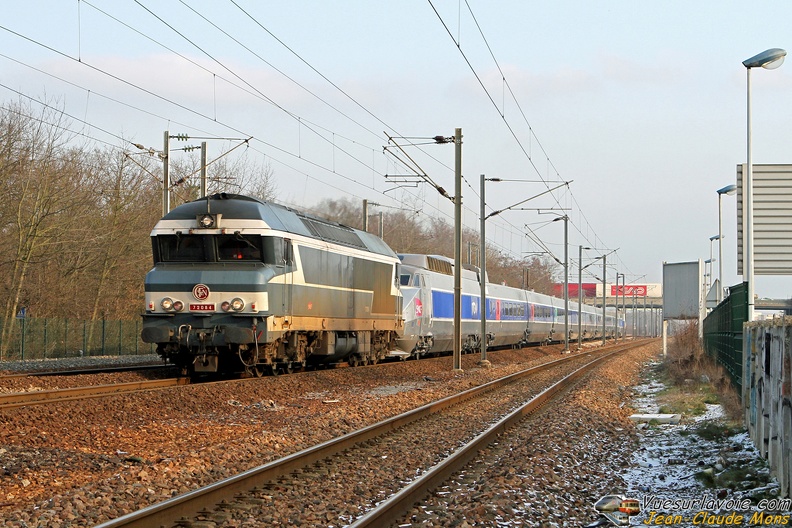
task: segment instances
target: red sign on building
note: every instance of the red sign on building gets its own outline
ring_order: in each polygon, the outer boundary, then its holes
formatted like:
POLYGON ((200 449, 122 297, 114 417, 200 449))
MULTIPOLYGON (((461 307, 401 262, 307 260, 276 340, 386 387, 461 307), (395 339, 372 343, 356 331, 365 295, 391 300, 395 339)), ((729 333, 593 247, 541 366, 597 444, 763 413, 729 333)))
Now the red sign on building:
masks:
MULTIPOLYGON (((597 283, 582 283, 582 296, 588 298, 593 298, 597 296, 597 283)), ((569 283, 569 296, 576 298, 578 297, 578 283, 569 283)), ((556 284, 553 285, 554 296, 563 297, 563 284, 556 284)))
POLYGON ((616 296, 616 295, 628 297, 635 296, 642 297, 647 295, 648 288, 647 285, 619 285, 618 287, 615 285, 611 285, 611 296, 616 296))

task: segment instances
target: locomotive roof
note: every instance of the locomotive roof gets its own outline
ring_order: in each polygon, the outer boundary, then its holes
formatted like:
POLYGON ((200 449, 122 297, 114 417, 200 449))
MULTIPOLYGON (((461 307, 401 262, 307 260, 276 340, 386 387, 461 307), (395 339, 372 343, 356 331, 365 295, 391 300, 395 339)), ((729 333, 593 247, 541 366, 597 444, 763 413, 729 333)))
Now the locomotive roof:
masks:
POLYGON ((193 220, 199 215, 209 212, 219 214, 225 219, 262 220, 271 229, 300 235, 388 256, 396 257, 395 253, 382 239, 370 233, 304 213, 278 204, 262 201, 248 196, 225 193, 219 193, 180 205, 164 216, 161 220, 193 220))

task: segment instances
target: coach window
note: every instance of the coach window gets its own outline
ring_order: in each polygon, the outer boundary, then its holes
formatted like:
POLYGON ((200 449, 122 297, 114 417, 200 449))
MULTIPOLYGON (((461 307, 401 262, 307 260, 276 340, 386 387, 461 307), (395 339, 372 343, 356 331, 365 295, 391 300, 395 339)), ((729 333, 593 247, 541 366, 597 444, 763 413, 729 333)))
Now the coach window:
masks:
POLYGON ((404 274, 404 273, 400 275, 400 285, 405 286, 421 287, 424 285, 424 281, 422 280, 422 276, 418 274, 411 275, 408 273, 404 274))

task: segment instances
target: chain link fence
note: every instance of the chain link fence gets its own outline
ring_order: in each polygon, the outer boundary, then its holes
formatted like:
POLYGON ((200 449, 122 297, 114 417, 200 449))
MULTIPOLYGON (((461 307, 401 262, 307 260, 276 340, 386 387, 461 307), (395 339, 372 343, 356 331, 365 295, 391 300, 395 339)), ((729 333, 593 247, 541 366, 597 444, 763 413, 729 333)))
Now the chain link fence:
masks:
POLYGON ((748 292, 747 283, 742 283, 729 288, 729 295, 715 308, 708 314, 703 323, 703 337, 705 349, 710 356, 727 371, 736 390, 738 395, 742 395, 743 373, 743 325, 748 319, 748 292))
POLYGON ((143 343, 140 337, 141 327, 141 320, 100 320, 90 321, 67 319, 21 317, 3 323, 3 327, 11 325, 10 338, 0 344, 0 360, 18 360, 97 356, 143 355, 156 353, 156 345, 143 343))

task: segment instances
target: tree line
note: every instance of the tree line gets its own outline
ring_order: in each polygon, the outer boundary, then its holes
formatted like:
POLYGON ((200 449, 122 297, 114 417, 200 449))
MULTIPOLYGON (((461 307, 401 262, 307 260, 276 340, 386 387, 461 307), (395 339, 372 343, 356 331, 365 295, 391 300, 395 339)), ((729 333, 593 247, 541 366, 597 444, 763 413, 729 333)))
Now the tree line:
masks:
MULTIPOLYGON (((162 214, 162 162, 159 156, 129 151, 128 145, 99 145, 72 131, 72 125, 62 111, 49 107, 39 111, 22 102, 12 102, 0 107, 0 184, 5 188, 0 197, 0 286, 2 293, 2 329, 0 343, 7 342, 14 317, 23 309, 31 317, 93 320, 136 318, 144 309, 143 278, 152 265, 150 231, 162 214)), ((383 213, 384 239, 395 251, 453 255, 453 225, 400 209, 383 213)), ((268 165, 255 164, 245 156, 219 159, 208 168, 209 192, 240 193, 278 202, 273 173, 268 165)), ((552 268, 540 259, 517 260, 488 247, 487 260, 490 280, 516 286, 526 286, 549 293, 552 287, 552 268)), ((171 180, 180 184, 172 190, 172 207, 199 197, 198 169, 200 162, 198 154, 179 157, 170 161, 171 180)), ((362 228, 362 205, 350 199, 324 200, 310 212, 355 227, 362 228)), ((478 243, 476 233, 465 232, 463 244, 478 243)), ((377 233, 378 216, 368 230, 377 233)))

